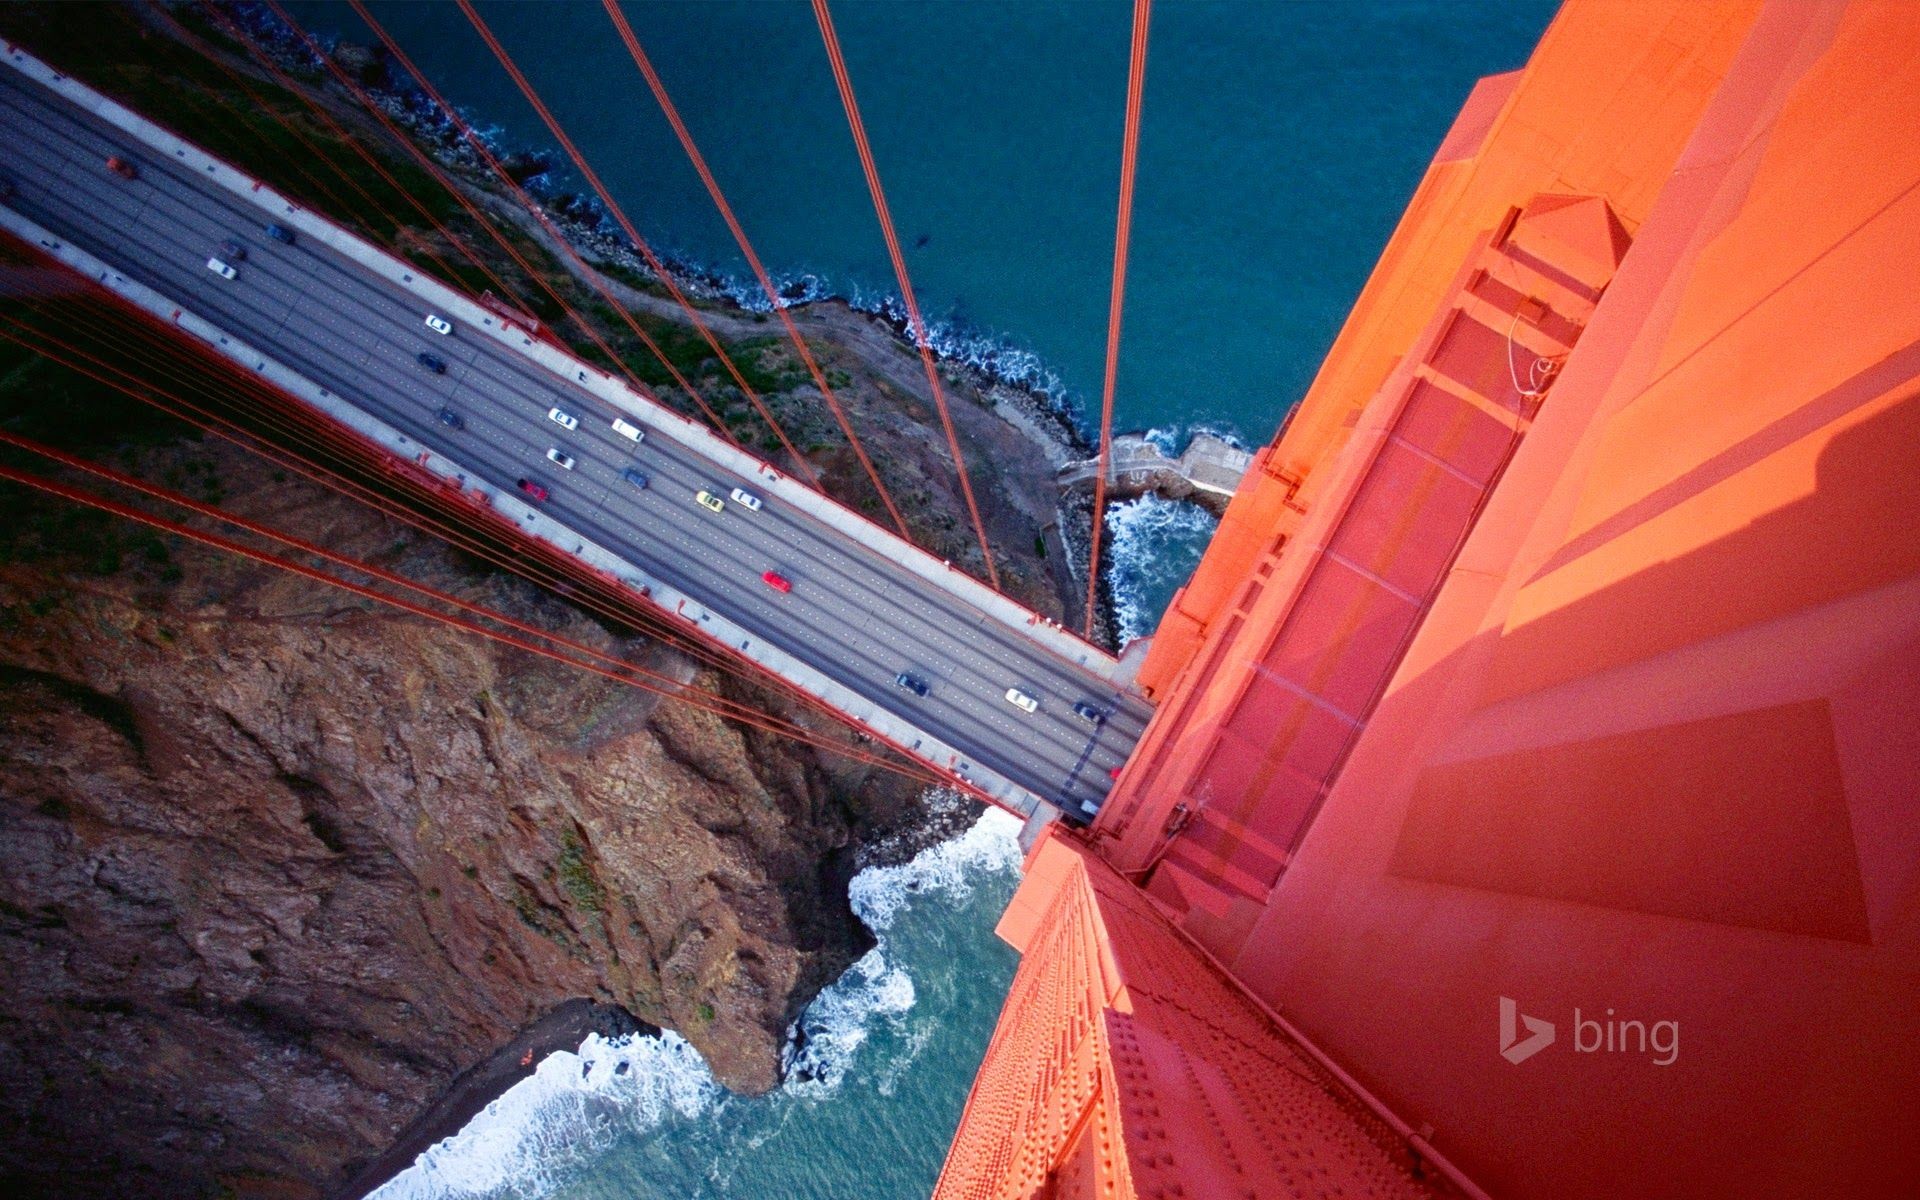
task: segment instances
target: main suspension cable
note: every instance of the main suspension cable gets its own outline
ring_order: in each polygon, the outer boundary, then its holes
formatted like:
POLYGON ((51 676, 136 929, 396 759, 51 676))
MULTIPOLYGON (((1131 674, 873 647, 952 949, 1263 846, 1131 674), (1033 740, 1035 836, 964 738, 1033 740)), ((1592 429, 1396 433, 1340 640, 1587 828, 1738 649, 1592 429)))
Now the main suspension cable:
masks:
MULTIPOLYGON (((578 578, 546 560, 560 552, 536 549, 533 558, 476 537, 429 509, 424 512, 397 506, 376 487, 350 479, 317 461, 290 457, 281 447, 289 442, 303 444, 322 457, 331 452, 351 465, 362 448, 338 436, 328 437, 318 416, 296 424, 297 412, 277 405, 264 406, 237 391, 228 402, 274 432, 281 444, 267 443, 214 413, 154 386, 155 378, 178 377, 171 360, 157 359, 151 340, 143 348, 109 337, 117 354, 146 363, 147 375, 133 376, 41 329, 39 335, 55 343, 53 350, 0 326, 0 334, 50 359, 303 476, 504 569, 560 593, 618 623, 656 631, 694 659, 737 676, 743 663, 780 686, 781 690, 855 729, 854 723, 751 660, 709 650, 701 640, 684 636, 671 622, 625 604, 611 606, 594 592, 580 593, 578 578)), ((214 357, 199 360, 216 387, 257 389, 257 382, 238 373, 222 385, 230 365, 214 357)), ((349 465, 348 470, 377 481, 379 472, 349 465)), ((206 378, 192 385, 206 391, 206 378)), ((89 331, 98 338, 102 331, 96 326, 89 331)))
POLYGON ((349 592, 357 596, 472 633, 492 641, 567 665, 719 716, 928 783, 940 782, 933 772, 913 769, 857 748, 814 741, 783 728, 763 714, 740 715, 719 710, 697 691, 676 684, 670 689, 605 666, 573 659, 551 648, 432 608, 325 572, 311 566, 90 493, 85 490, 0 464, 0 478, 275 568, 349 592))
POLYGON ((340 567, 416 593, 477 617, 502 624, 519 633, 544 640, 615 669, 628 670, 669 687, 683 687, 729 709, 748 709, 748 706, 627 660, 473 602, 407 578, 389 570, 334 551, 240 515, 5 430, 0 430, 0 442, 158 500, 313 556, 340 567))
POLYGON ((1116 232, 1112 273, 1096 477, 1084 628, 1086 636, 1092 638, 1097 602, 1100 558, 1111 451, 1111 430, 1125 290, 1151 0, 1135 0, 1116 232))

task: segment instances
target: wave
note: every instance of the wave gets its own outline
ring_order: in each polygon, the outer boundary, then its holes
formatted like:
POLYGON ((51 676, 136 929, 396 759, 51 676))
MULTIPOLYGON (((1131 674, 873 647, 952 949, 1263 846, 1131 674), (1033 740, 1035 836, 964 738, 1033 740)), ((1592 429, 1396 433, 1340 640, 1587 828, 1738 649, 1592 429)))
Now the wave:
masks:
POLYGON ((1191 423, 1151 427, 1140 435, 1155 445, 1169 457, 1178 457, 1196 437, 1205 436, 1216 438, 1237 449, 1249 449, 1247 442, 1236 430, 1205 421, 1191 423))
POLYGON ((369 1200, 438 1200, 511 1194, 529 1196, 548 1195, 577 1167, 608 1147, 622 1132, 651 1130, 675 1114, 693 1118, 713 1110, 724 1096, 692 1045, 668 1031, 657 1038, 638 1036, 610 1039, 590 1034, 577 1052, 556 1052, 541 1060, 532 1076, 514 1085, 473 1118, 460 1132, 425 1150, 412 1166, 371 1194, 369 1200))
POLYGON ((1107 525, 1111 538, 1110 579, 1121 643, 1151 633, 1175 590, 1191 575, 1219 523, 1217 518, 1199 505, 1149 494, 1135 499, 1108 504, 1107 525))
MULTIPOLYGON (((899 1025, 916 1003, 914 980, 890 952, 888 932, 910 907, 935 896, 952 910, 966 905, 980 882, 1019 870, 1018 817, 991 808, 963 833, 899 865, 869 868, 857 874, 848 888, 853 909, 875 935, 877 946, 818 996, 795 1025, 788 1057, 786 1082, 767 1098, 738 1099, 718 1087, 697 1051, 678 1034, 610 1039, 590 1035, 577 1052, 558 1051, 541 1060, 533 1075, 509 1088, 455 1135, 429 1148, 406 1170, 373 1193, 369 1200, 467 1200, 503 1196, 530 1198, 550 1195, 623 1136, 647 1135, 676 1120, 719 1120, 732 1105, 804 1106, 837 1096, 850 1078, 875 1078, 883 1094, 889 1094, 932 1034, 931 1027, 904 1030, 904 1049, 887 1062, 860 1062, 859 1053, 883 1024, 899 1025)), ((958 799, 938 789, 931 802, 958 799)))

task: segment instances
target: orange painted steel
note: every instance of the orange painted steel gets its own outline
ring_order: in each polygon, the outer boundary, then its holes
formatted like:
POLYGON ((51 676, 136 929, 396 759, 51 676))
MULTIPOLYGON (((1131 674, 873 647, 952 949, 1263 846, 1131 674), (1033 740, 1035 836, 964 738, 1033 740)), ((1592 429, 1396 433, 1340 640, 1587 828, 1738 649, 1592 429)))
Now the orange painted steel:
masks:
POLYGON ((1083 632, 1092 638, 1097 598, 1101 546, 1104 532, 1107 480, 1110 465, 1112 419, 1124 302, 1141 111, 1152 0, 1135 0, 1134 6, 1115 239, 1098 440, 1098 458, 1091 525, 1088 580, 1083 632))
MULTIPOLYGON (((813 0, 813 9, 887 248, 909 319, 909 326, 954 460, 958 481, 982 552, 990 586, 1000 589, 999 575, 941 380, 930 339, 911 282, 831 15, 826 0, 813 0)), ((644 61, 614 0, 604 0, 639 61, 644 61)), ((668 103, 649 66, 644 68, 664 107, 668 103)), ((672 114, 677 129, 681 128, 676 112, 672 114)), ((689 138, 686 142, 690 154, 694 153, 689 138)), ((698 164, 705 175, 704 161, 698 164)))
POLYGON ((1171 927, 1150 900, 1071 839, 1052 835, 1035 847, 1021 891, 1024 903, 1044 906, 1037 914, 1013 907, 1000 930, 1024 955, 934 1195, 936 1200, 1023 1200, 1028 1197, 1426 1197, 1459 1195, 1428 1158, 1171 927))
POLYGON ((1220 940, 1251 919, 1289 861, 1426 614, 1457 552, 1577 341, 1627 244, 1610 209, 1600 198, 1542 195, 1505 217, 1462 267, 1442 305, 1355 426, 1336 479, 1300 526, 1288 553, 1256 570, 1239 607, 1255 617, 1252 631, 1214 642, 1190 670, 1191 688, 1167 699, 1154 733, 1136 752, 1133 768, 1192 814, 1172 838, 1156 822, 1136 820, 1151 798, 1132 792, 1101 823, 1118 840, 1113 859, 1142 870, 1153 855, 1155 893, 1190 909, 1189 926, 1207 920, 1220 940))
MULTIPOLYGON (((1203 988, 1208 968, 1337 1071, 1458 1173, 1455 1187, 1524 1198, 1909 1196, 1920 1173, 1920 890, 1920 471, 1920 140, 1896 132, 1920 128, 1920 9, 1869 1, 1573 2, 1562 8, 1527 67, 1475 87, 1309 392, 1250 473, 1202 564, 1164 620, 1141 676, 1160 702, 1154 722, 1088 837, 1044 842, 1001 928, 1026 954, 942 1179, 943 1196, 1176 1195, 1153 1170, 1172 1160, 1188 1197, 1301 1195, 1297 1183, 1246 1150, 1224 1180, 1204 1174, 1209 1148, 1233 1143, 1234 1120, 1194 1099, 1232 1093, 1228 1048, 1176 1055, 1182 1020, 1110 980, 1138 952, 1110 909, 1191 950, 1140 992, 1203 988), (1172 1062, 1193 1089, 1135 1119, 1116 1098, 1172 1062), (1152 1056, 1120 1049, 1102 1005, 1130 1008, 1152 1056)), ((1273 1136, 1295 1149, 1338 1134, 1338 1121, 1292 1113, 1273 1136)))

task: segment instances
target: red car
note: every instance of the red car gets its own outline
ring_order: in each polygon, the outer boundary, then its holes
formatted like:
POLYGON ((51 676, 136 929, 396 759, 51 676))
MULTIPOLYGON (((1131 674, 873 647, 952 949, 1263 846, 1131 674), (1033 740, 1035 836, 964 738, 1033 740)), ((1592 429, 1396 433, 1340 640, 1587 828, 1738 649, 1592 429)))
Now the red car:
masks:
POLYGON ((548 500, 549 492, 547 488, 528 479, 522 478, 517 481, 517 486, 530 497, 538 502, 548 500))
POLYGON ((118 155, 112 155, 107 158, 106 167, 114 173, 128 180, 135 180, 138 176, 137 167, 129 160, 118 155))
POLYGON ((790 581, 775 571, 769 570, 763 573, 762 579, 768 586, 784 594, 791 592, 792 586, 790 581))

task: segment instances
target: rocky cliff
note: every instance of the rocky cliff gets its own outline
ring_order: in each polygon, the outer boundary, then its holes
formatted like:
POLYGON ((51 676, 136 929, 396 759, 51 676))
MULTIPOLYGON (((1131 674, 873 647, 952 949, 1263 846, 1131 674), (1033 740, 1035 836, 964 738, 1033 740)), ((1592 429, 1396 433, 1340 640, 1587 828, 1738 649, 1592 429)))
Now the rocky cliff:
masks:
MULTIPOLYGON (((776 1084, 782 1036, 804 1003, 868 946, 844 888, 863 846, 916 824, 917 786, 583 672, 253 564, 8 486, 0 535, 0 1034, 0 1179, 12 1192, 67 1196, 322 1195, 341 1192, 458 1080, 526 1032, 575 1042, 586 1027, 671 1026, 697 1045, 723 1083, 753 1092, 776 1084), (535 1027, 557 1009, 578 1019, 535 1027)), ((136 472, 662 671, 746 694, 747 685, 705 675, 673 649, 603 625, 556 599, 228 447, 160 430, 143 449, 110 451, 136 472)), ((19 390, 44 400, 57 392, 32 379, 19 390)))

